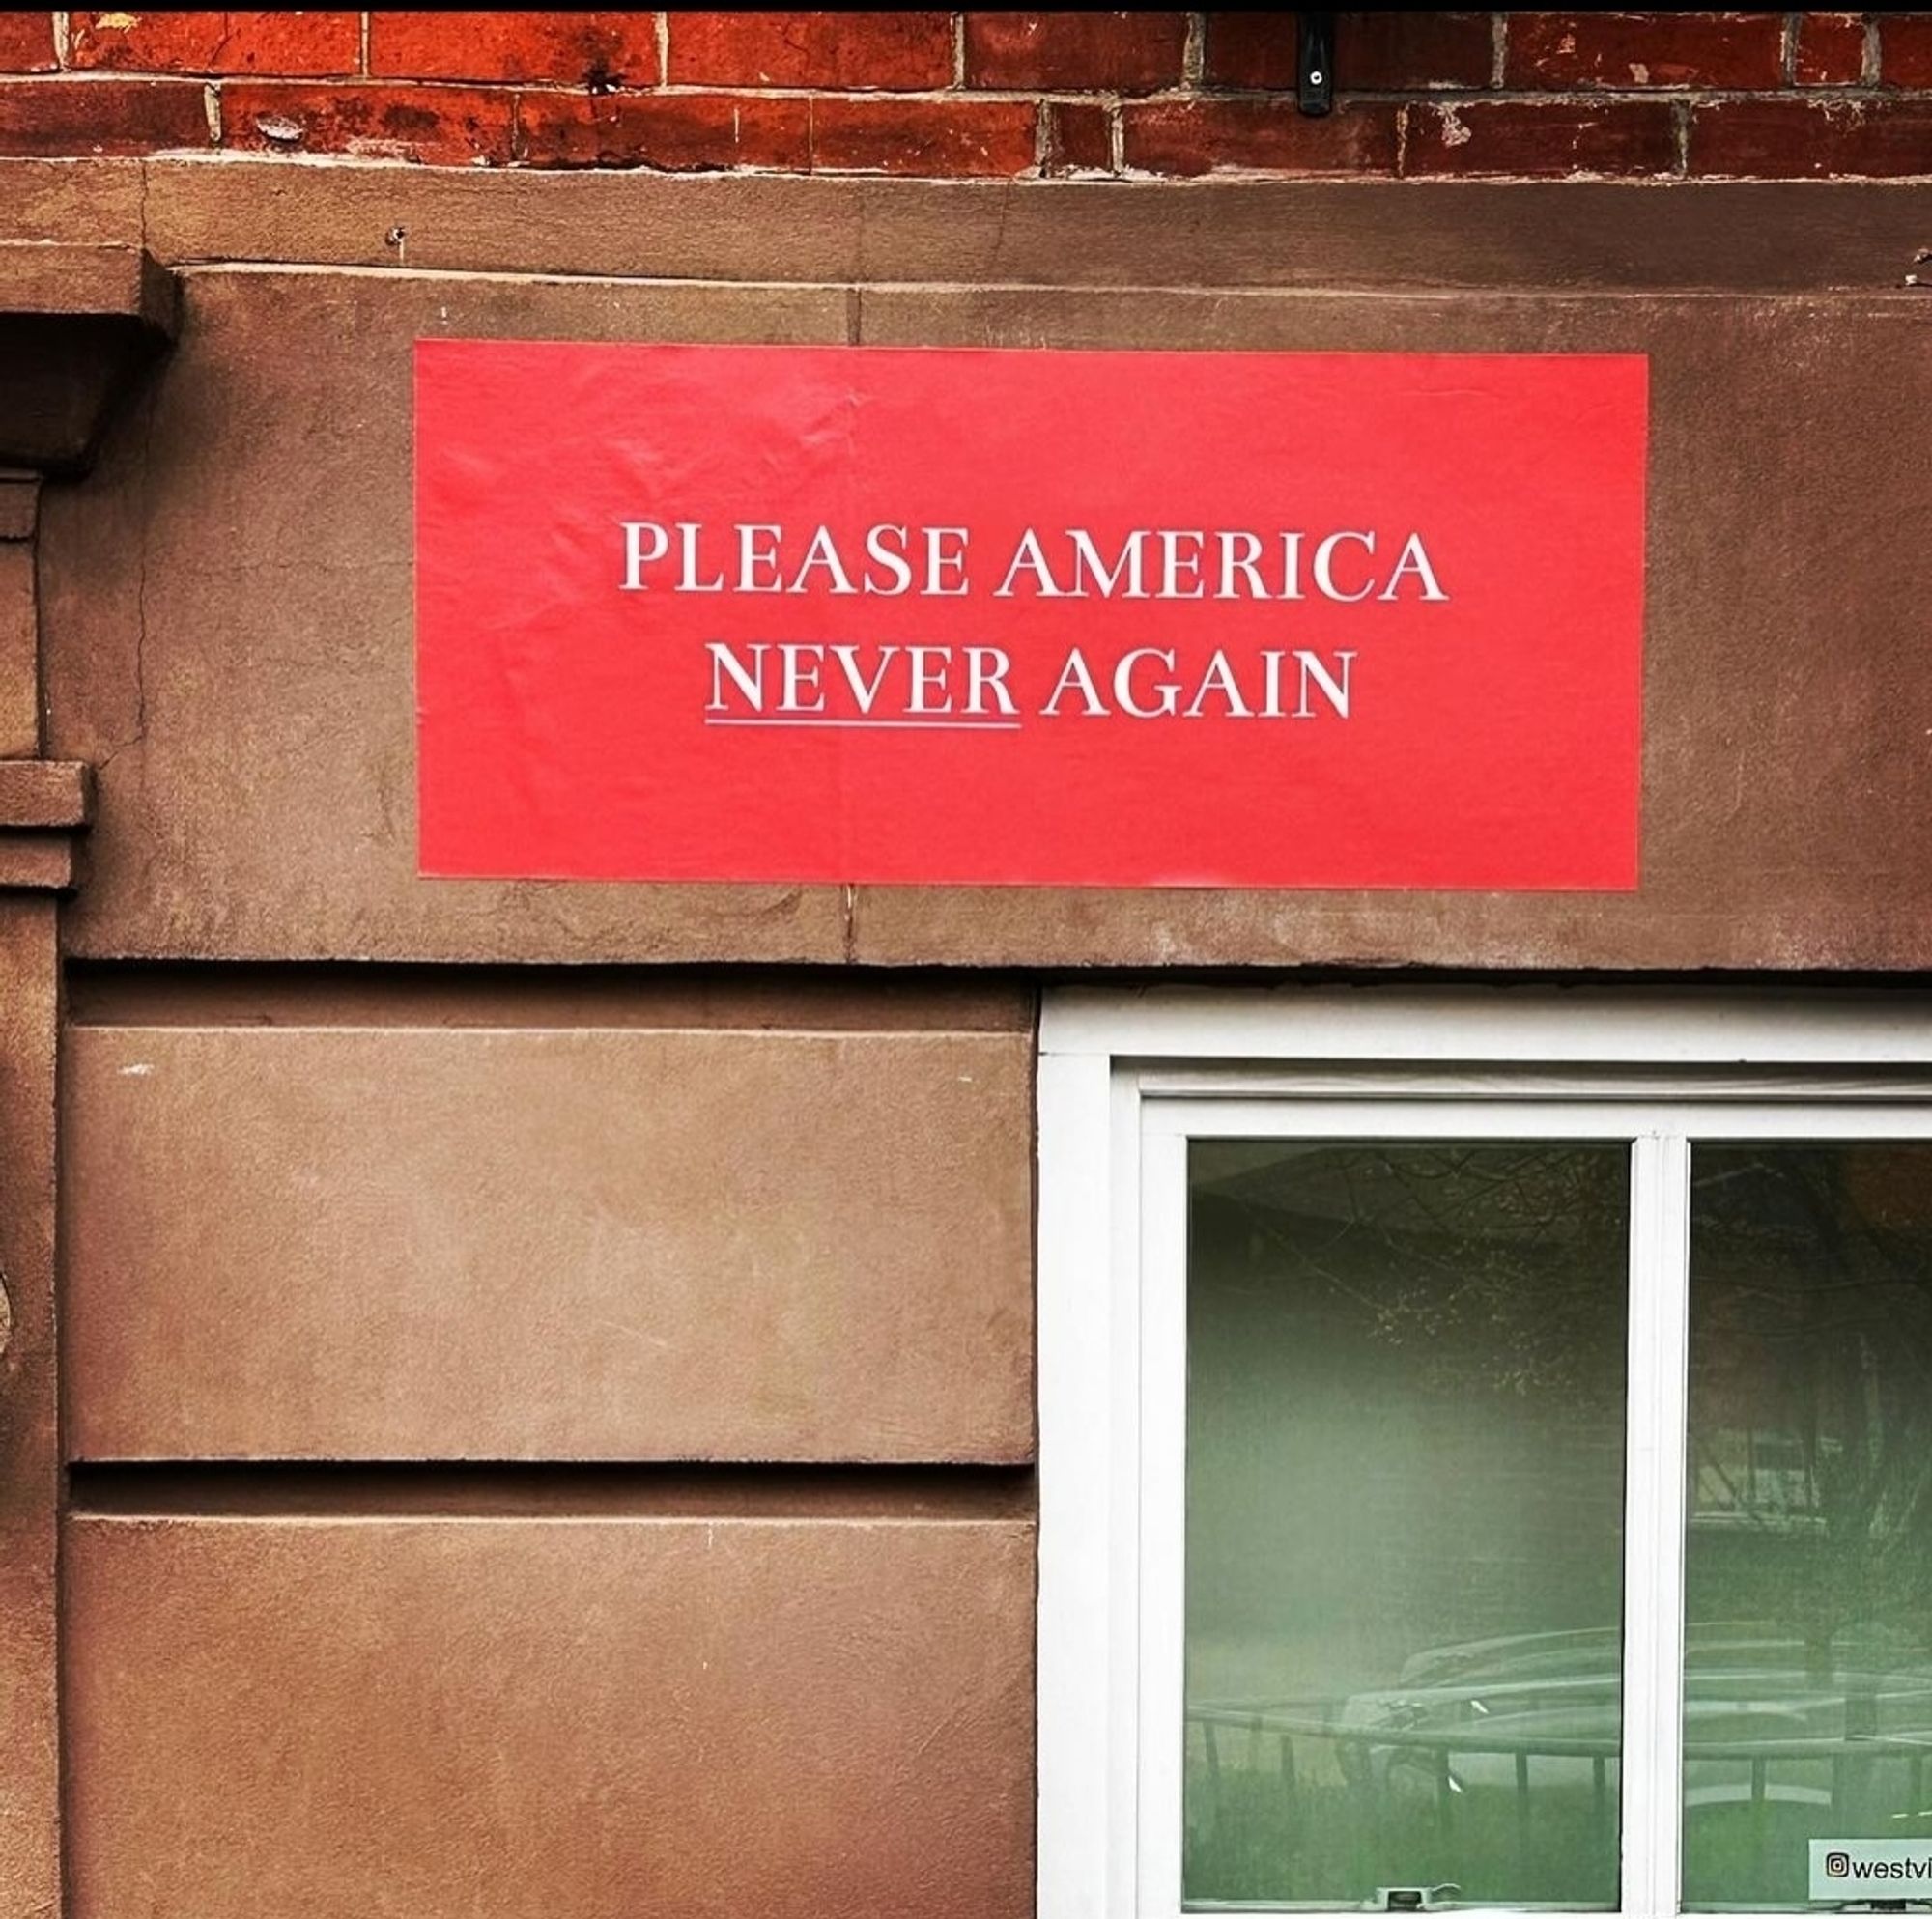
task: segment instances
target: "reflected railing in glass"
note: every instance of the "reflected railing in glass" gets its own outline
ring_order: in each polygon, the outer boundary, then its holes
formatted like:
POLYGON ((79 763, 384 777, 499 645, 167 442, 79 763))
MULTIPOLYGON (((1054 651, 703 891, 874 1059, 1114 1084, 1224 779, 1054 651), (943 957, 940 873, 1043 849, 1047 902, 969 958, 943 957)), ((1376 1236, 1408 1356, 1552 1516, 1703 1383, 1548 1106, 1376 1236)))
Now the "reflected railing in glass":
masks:
POLYGON ((1183 1889, 1187 1905, 1363 1905, 1384 1888, 1422 1890, 1444 1903, 1607 1908, 1617 1904, 1629 1147, 1620 1143, 1460 1143, 1452 1144, 1195 1141, 1190 1151, 1183 1889))
MULTIPOLYGON (((1926 1760, 1932 1757, 1932 1144, 1833 1143, 1698 1144, 1692 1155, 1685 1701, 1684 1899, 1692 1909, 1807 1906, 1811 1840, 1932 1838, 1926 1760)), ((1896 1896, 1887 1887, 1847 1890, 1847 1899, 1896 1896)))

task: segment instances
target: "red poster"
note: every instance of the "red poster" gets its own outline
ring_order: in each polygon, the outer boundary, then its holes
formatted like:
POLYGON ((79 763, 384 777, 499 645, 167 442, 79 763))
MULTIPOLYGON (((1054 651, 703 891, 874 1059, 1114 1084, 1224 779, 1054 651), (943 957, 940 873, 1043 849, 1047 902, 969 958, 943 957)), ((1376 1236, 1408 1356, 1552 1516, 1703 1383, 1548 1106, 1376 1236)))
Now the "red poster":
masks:
POLYGON ((989 351, 435 342, 416 349, 420 867, 430 875, 640 880, 1279 888, 1630 889, 1637 875, 1647 363, 1639 356, 989 351))

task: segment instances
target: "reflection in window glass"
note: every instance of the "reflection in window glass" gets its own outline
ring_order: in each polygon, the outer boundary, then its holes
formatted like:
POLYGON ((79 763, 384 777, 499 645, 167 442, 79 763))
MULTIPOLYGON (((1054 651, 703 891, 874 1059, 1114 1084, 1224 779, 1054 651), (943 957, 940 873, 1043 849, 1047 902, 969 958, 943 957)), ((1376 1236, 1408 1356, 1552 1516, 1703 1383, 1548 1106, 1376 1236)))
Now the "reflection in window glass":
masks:
POLYGON ((1197 1141, 1190 1157, 1183 1892, 1186 1901, 1361 1905, 1380 1887, 1457 1887, 1442 1897, 1479 1904, 1614 1905, 1618 1888, 1622 1534, 1629 1152, 1623 1144, 1382 1145, 1197 1141))
MULTIPOLYGON (((1926 1759, 1932 1755, 1932 1145, 1698 1145, 1692 1157, 1684 1889, 1690 1906, 1807 1905, 1810 1839, 1932 1837, 1926 1759)), ((1847 1888, 1846 1900, 1897 1898, 1898 1887, 1847 1888)))

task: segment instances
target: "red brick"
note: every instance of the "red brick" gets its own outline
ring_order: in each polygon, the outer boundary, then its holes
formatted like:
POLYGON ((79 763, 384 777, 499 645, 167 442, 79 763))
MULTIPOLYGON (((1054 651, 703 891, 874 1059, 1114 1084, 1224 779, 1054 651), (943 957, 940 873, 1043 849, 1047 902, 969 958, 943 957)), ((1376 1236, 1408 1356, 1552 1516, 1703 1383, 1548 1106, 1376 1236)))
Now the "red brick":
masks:
POLYGON ((77 13, 71 14, 70 60, 74 68, 201 74, 258 73, 274 76, 354 75, 360 58, 360 18, 356 13, 287 12, 240 12, 77 13))
POLYGON ((683 95, 563 95, 543 93, 519 96, 517 157, 538 167, 639 167, 682 172, 747 167, 804 172, 810 167, 810 102, 801 98, 683 95))
MULTIPOLYGON (((1493 58, 1492 15, 1473 13, 1386 12, 1337 15, 1334 82, 1341 91, 1413 91, 1438 87, 1481 87, 1491 83, 1493 58)), ((1207 17, 1204 78, 1212 86, 1293 90, 1298 82, 1295 15, 1281 12, 1210 13, 1207 17)))
POLYGON ((1932 174, 1932 100, 1785 98, 1702 103, 1694 111, 1690 146, 1690 169, 1694 174, 1755 177, 1894 177, 1932 174))
POLYGON ((1229 168, 1306 175, 1393 173, 1398 155, 1398 108, 1390 102, 1347 102, 1323 118, 1304 116, 1291 99, 1200 99, 1131 105, 1123 109, 1123 161, 1130 170, 1192 176, 1229 168))
POLYGON ((1515 88, 1637 87, 1775 88, 1782 82, 1783 16, 1776 12, 1682 14, 1637 13, 1543 13, 1507 14, 1506 84, 1515 88))
POLYGON ((1494 55, 1492 16, 1489 14, 1387 12, 1338 15, 1333 78, 1339 90, 1405 92, 1445 87, 1486 87, 1492 77, 1494 55))
POLYGON ((1676 112, 1670 102, 1656 100, 1489 100, 1436 104, 1418 102, 1410 106, 1402 171, 1408 177, 1468 176, 1564 177, 1575 175, 1653 175, 1674 171, 1677 161, 1676 112))
POLYGON ((655 84, 662 78, 655 17, 651 13, 502 12, 487 13, 377 12, 370 14, 370 73, 396 78, 560 83, 599 91, 617 85, 636 87, 655 84))
POLYGON ((1208 85, 1258 89, 1293 90, 1297 84, 1296 16, 1293 14, 1269 11, 1209 12, 1205 17, 1203 78, 1208 85))
POLYGON ((712 13, 672 12, 668 14, 668 78, 673 82, 705 85, 811 87, 921 91, 950 85, 953 77, 952 16, 943 13, 780 12, 712 13))
POLYGON ((50 71, 57 66, 51 13, 0 12, 0 72, 26 72, 50 71))
POLYGON ((443 164, 510 160, 513 95, 469 88, 369 84, 318 87, 296 83, 245 82, 225 84, 220 91, 224 147, 285 153, 336 154, 443 164))
POLYGON ((1181 82, 1187 19, 1182 13, 1095 12, 968 13, 964 20, 965 79, 968 86, 1019 90, 1094 90, 1143 93, 1181 82))
POLYGON ((1113 170, 1112 119, 1108 108, 1096 102, 1058 102, 1050 105, 1049 148, 1052 171, 1104 172, 1113 170))
POLYGON ((1794 46, 1793 77, 1800 86, 1856 84, 1862 76, 1866 33, 1863 15, 1851 14, 1807 14, 1799 15, 1794 46))
POLYGON ((990 100, 906 101, 831 97, 812 100, 812 166, 818 170, 868 171, 925 176, 1009 176, 1027 172, 1036 164, 1037 109, 1032 102, 990 100))
POLYGON ((0 153, 12 155, 79 156, 97 155, 122 155, 208 147, 211 141, 203 86, 199 81, 53 78, 0 82, 0 153))
POLYGON ((1932 14, 1918 14, 1880 17, 1880 74, 1885 85, 1906 88, 1932 88, 1932 14))

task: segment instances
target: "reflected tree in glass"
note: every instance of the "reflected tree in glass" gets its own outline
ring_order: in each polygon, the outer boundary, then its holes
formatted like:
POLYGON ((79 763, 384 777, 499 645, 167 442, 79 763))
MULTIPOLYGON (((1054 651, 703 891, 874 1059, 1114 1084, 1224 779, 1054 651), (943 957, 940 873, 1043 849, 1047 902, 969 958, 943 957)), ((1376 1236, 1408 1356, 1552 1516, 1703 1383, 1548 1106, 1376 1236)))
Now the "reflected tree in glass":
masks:
POLYGON ((1616 1903, 1629 1151, 1623 1144, 1459 1143, 1452 1145, 1195 1142, 1190 1162, 1183 1894, 1188 1904, 1361 1905, 1380 1887, 1443 1887, 1466 1903, 1610 1906, 1616 1903))
MULTIPOLYGON (((1811 1838, 1932 1838, 1926 1758, 1932 1754, 1932 1146, 1862 1143, 1828 1145, 1770 1143, 1698 1145, 1692 1163, 1684 1892, 1690 1906, 1807 1905, 1811 1838)), ((1848 1900, 1898 1894, 1848 1888, 1848 1900)))

